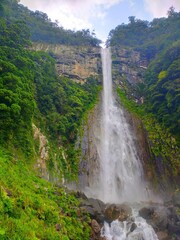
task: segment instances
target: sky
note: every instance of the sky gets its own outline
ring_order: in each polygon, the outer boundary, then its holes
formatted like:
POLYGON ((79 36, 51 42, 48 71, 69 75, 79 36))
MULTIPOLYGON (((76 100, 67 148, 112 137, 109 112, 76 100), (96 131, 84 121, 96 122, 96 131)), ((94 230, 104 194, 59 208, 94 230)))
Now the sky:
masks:
POLYGON ((151 21, 153 18, 166 17, 168 9, 172 6, 174 6, 175 10, 179 12, 180 10, 180 0, 21 0, 20 3, 32 10, 38 10, 46 13, 52 21, 57 20, 60 26, 62 26, 66 29, 78 30, 85 29, 90 29, 90 32, 94 30, 97 37, 103 41, 107 39, 109 32, 117 26, 123 23, 128 23, 128 16, 134 16, 139 19, 151 21))

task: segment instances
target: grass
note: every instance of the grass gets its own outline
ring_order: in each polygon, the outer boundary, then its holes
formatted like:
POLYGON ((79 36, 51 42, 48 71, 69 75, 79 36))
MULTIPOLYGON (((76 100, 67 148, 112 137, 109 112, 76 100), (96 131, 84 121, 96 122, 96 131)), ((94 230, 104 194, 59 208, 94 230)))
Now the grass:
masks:
POLYGON ((31 171, 23 160, 17 159, 16 160, 8 153, 0 149, 0 240, 36 240, 40 239, 53 240, 66 240, 75 239, 79 240, 81 239, 88 240, 90 231, 88 223, 89 219, 85 214, 81 212, 78 206, 79 202, 72 194, 67 194, 63 188, 59 188, 46 181, 35 176, 35 174, 31 171))

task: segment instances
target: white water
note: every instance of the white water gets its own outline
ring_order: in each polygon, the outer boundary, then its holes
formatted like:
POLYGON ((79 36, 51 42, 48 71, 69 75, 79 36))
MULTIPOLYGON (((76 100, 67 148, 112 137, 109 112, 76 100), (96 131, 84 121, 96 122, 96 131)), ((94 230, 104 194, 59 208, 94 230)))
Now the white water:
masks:
POLYGON ((134 212, 134 222, 136 225, 136 227, 132 232, 131 229, 133 222, 127 221, 121 222, 117 220, 112 222, 110 226, 108 223, 105 223, 102 229, 101 230, 101 236, 106 237, 106 240, 158 240, 158 238, 153 229, 150 225, 148 225, 146 221, 141 217, 137 216, 137 213, 134 212))
MULTIPOLYGON (((134 143, 134 137, 131 132, 128 124, 124 116, 122 108, 116 103, 112 87, 111 64, 111 56, 110 49, 102 49, 103 82, 103 106, 101 138, 99 153, 100 157, 99 189, 97 193, 97 197, 105 202, 118 203, 125 201, 133 203, 135 202, 148 201, 149 196, 147 191, 147 187, 143 177, 143 169, 139 158, 138 157, 134 143)), ((133 216, 132 214, 133 221, 130 219, 123 222, 117 220, 112 222, 111 225, 105 223, 102 229, 101 235, 106 237, 107 240, 158 240, 157 236, 151 226, 142 218, 138 216, 138 212, 133 208, 133 216), (131 227, 134 221, 136 225, 135 230, 131 232, 131 227)))
POLYGON ((129 126, 124 116, 123 111, 120 106, 116 102, 114 97, 112 85, 111 66, 111 56, 110 49, 102 49, 103 82, 103 100, 102 133, 100 147, 99 151, 100 157, 100 179, 99 181, 100 189, 98 193, 98 197, 105 202, 110 202, 117 203, 125 201, 133 202, 138 201, 143 201, 147 200, 148 196, 147 189, 146 185, 143 179, 143 169, 140 161, 138 157, 134 143, 134 137, 130 131, 129 126))

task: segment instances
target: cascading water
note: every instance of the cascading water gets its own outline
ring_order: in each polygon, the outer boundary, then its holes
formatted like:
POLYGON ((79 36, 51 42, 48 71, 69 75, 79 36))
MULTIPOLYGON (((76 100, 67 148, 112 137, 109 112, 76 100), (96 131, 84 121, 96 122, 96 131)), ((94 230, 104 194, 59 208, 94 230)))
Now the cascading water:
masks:
POLYGON ((111 49, 107 48, 102 50, 102 56, 103 78, 103 105, 101 138, 99 153, 100 157, 100 176, 99 183, 100 187, 99 192, 99 198, 106 202, 110 202, 117 203, 124 201, 134 202, 137 201, 147 200, 147 191, 145 182, 143 180, 143 169, 140 161, 137 154, 135 146, 133 140, 133 136, 129 129, 128 124, 124 116, 123 111, 120 106, 116 103, 115 98, 113 94, 112 82, 111 69, 111 55, 110 50, 111 49))
MULTIPOLYGON (((119 203, 124 201, 132 203, 135 202, 147 201, 149 196, 148 195, 146 184, 143 178, 143 169, 134 144, 133 137, 123 113, 123 109, 117 104, 113 94, 111 70, 111 53, 109 48, 107 49, 102 49, 103 84, 103 107, 101 123, 101 134, 99 148, 99 158, 100 160, 98 184, 96 186, 96 197, 105 202, 112 203, 119 203)), ((131 218, 130 218, 123 222, 117 220, 112 222, 111 224, 105 223, 100 234, 108 240, 158 240, 157 236, 151 226, 142 218, 138 216, 138 211, 133 208, 131 218), (131 231, 133 223, 136 225, 135 230, 131 231)))
POLYGON ((141 217, 136 216, 135 218, 134 216, 134 222, 132 223, 127 221, 121 222, 117 220, 112 222, 110 226, 108 223, 105 223, 102 229, 101 230, 101 236, 106 237, 106 240, 158 240, 158 238, 153 229, 150 225, 148 225, 146 221, 141 217), (132 224, 136 224, 136 228, 132 231, 131 232, 132 224))

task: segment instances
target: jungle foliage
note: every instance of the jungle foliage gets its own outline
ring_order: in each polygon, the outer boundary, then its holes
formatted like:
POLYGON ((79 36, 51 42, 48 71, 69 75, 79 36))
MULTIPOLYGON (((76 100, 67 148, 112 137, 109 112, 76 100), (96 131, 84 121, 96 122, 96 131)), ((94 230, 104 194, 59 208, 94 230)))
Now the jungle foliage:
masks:
POLYGON ((27 47, 30 42, 30 36, 25 23, 19 20, 12 22, 7 22, 1 18, 0 21, 0 51, 1 55, 0 64, 0 124, 0 143, 6 147, 12 145, 16 148, 21 150, 27 157, 33 157, 32 123, 33 121, 45 132, 53 139, 59 139, 59 144, 67 146, 70 150, 69 153, 73 159, 72 153, 78 130, 84 114, 93 104, 96 100, 100 88, 96 80, 91 78, 83 85, 78 84, 67 78, 57 76, 55 68, 55 60, 46 53, 42 52, 29 51, 27 47))
MULTIPOLYGON (((37 170, 34 169, 35 161, 39 155, 39 149, 34 140, 32 124, 35 124, 48 139, 49 155, 48 164, 49 172, 54 171, 55 160, 61 175, 56 177, 71 179, 77 178, 79 159, 79 150, 74 148, 80 126, 83 119, 88 110, 92 108, 97 99, 100 88, 97 79, 89 78, 87 82, 83 85, 78 84, 67 78, 57 76, 55 66, 55 60, 47 53, 28 50, 31 45, 31 29, 18 13, 16 7, 22 9, 22 5, 17 5, 17 1, 0 1, 0 9, 1 13, 0 22, 0 177, 0 239, 4 240, 11 239, 60 239, 64 240, 75 239, 89 239, 89 233, 88 218, 85 214, 81 212, 78 206, 78 200, 71 194, 67 194, 64 189, 56 187, 44 180, 37 177, 37 170)), ((84 44, 90 44, 88 41, 84 44)))
POLYGON ((28 27, 30 31, 30 39, 34 42, 44 42, 56 44, 62 44, 78 46, 98 46, 102 42, 96 38, 95 33, 90 31, 89 29, 84 29, 79 31, 67 30, 62 27, 58 21, 52 22, 50 18, 49 18, 47 14, 40 11, 34 11, 36 12, 30 10, 26 7, 21 4, 18 4, 19 1, 15 0, 1 0, 0 7, 0 16, 5 18, 9 21, 13 21, 17 20, 24 21, 28 27))
POLYGON ((145 98, 146 111, 154 114, 163 127, 167 128, 176 138, 179 142, 180 134, 180 121, 179 123, 180 115, 180 62, 180 32, 179 28, 180 24, 180 13, 176 12, 172 6, 168 11, 168 17, 164 18, 154 19, 150 22, 137 19, 133 16, 129 17, 129 23, 120 25, 110 32, 107 44, 109 46, 120 46, 126 48, 130 48, 141 53, 141 59, 145 59, 148 60, 149 64, 145 73, 144 81, 137 87, 141 96, 145 98))
POLYGON ((129 16, 129 24, 124 24, 119 25, 114 29, 110 31, 107 42, 107 46, 119 46, 130 47, 136 50, 140 51, 141 55, 145 57, 150 60, 152 59, 159 53, 172 44, 172 42, 179 40, 180 36, 179 28, 180 22, 180 13, 176 12, 172 6, 168 11, 168 18, 155 18, 150 22, 143 20, 137 19, 133 16, 129 16))

